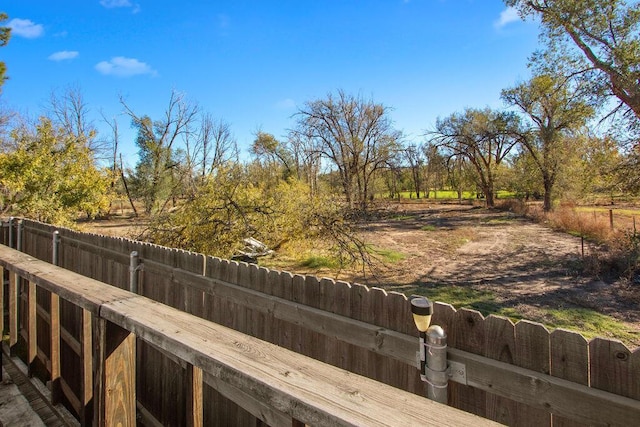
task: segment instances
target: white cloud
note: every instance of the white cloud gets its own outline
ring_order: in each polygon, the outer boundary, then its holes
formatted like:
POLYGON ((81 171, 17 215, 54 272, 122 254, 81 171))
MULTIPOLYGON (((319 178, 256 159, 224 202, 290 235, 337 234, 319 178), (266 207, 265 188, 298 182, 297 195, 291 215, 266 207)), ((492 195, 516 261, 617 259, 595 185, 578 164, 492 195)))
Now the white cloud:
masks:
POLYGON ((7 24, 11 29, 11 34, 27 38, 35 38, 39 37, 44 34, 44 27, 40 24, 36 24, 30 20, 26 19, 22 19, 14 18, 7 24))
POLYGON ((508 24, 514 22, 518 21, 521 19, 517 11, 514 7, 508 7, 502 11, 498 20, 494 22, 495 28, 502 28, 508 24))
POLYGON ((114 57, 109 61, 103 61, 95 65, 95 69, 102 74, 107 75, 111 75, 119 77, 129 77, 137 75, 143 75, 147 74, 153 76, 158 75, 156 71, 152 69, 149 65, 134 58, 128 58, 120 56, 118 57, 114 57))
POLYGON ((136 3, 135 4, 128 0, 100 0, 100 4, 104 7, 109 9, 114 8, 132 8, 132 13, 137 14, 141 9, 140 5, 136 3))
POLYGON ((128 0, 101 0, 100 3, 103 7, 108 8, 129 7, 133 7, 132 3, 128 0))
POLYGON ((48 57, 49 60, 56 61, 70 60, 75 58, 79 56, 79 52, 77 51, 60 51, 52 54, 48 57))
POLYGON ((292 99, 288 98, 278 101, 275 105, 277 109, 288 110, 288 109, 292 109, 296 107, 296 102, 292 99))

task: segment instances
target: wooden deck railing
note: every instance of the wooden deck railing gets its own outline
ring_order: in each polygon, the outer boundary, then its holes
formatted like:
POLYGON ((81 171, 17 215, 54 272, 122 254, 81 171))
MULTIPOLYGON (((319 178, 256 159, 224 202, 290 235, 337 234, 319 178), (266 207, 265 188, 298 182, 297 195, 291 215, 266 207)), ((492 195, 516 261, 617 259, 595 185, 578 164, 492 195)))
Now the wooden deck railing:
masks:
MULTIPOLYGON (((8 303, 9 314, 10 350, 17 351, 19 316, 26 320, 26 350, 28 367, 36 359, 39 333, 36 322, 36 295, 41 289, 50 292, 49 338, 51 343, 49 355, 52 399, 59 399, 59 393, 69 394, 67 387, 60 383, 60 330, 59 307, 61 298, 82 310, 80 349, 81 395, 70 398, 80 409, 82 425, 136 425, 136 338, 149 343, 164 353, 183 362, 187 368, 187 425, 203 425, 203 380, 236 399, 236 403, 251 410, 259 419, 271 425, 289 425, 303 423, 314 425, 452 425, 493 425, 492 422, 329 365, 137 295, 60 268, 0 245, 0 265, 9 275, 8 302, 0 291, 0 307, 8 303), (20 313, 18 299, 20 286, 26 286, 27 303, 25 313, 20 313)), ((4 330, 4 316, 0 316, 0 329, 4 330)))

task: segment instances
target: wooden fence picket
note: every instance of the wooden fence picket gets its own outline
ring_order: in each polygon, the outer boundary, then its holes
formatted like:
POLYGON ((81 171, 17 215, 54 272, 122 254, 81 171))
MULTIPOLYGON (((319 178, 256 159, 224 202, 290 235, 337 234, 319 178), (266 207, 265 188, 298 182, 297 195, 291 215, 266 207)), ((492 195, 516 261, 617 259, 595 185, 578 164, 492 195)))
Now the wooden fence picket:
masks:
MULTIPOLYGON (((580 384, 589 385, 589 349, 587 340, 578 333, 560 329, 551 332, 550 339, 551 375, 555 377, 562 378, 580 384)), ((584 424, 560 416, 552 415, 552 422, 554 427, 565 427, 580 426, 584 424)))
MULTIPOLYGON (((523 368, 528 369, 548 375, 550 374, 550 335, 548 330, 541 324, 527 321, 519 321, 515 326, 515 353, 514 364, 523 368)), ((551 414, 549 413, 522 403, 516 403, 516 411, 513 424, 520 426, 529 426, 533 427, 551 424, 551 414)))
MULTIPOLYGON (((449 345, 455 348, 472 353, 481 355, 484 353, 485 339, 485 325, 483 316, 476 310, 460 309, 455 314, 450 328, 448 341, 449 345)), ((450 404, 455 407, 474 414, 485 417, 486 413, 486 392, 467 386, 450 382, 451 394, 450 404)))
MULTIPOLYGON (((511 364, 514 364, 516 350, 515 345, 515 328, 513 323, 507 318, 490 315, 484 320, 484 356, 492 359, 511 364)), ((489 393, 486 393, 486 417, 490 419, 506 425, 514 425, 516 414, 516 402, 512 400, 489 393)))
POLYGON ((634 399, 640 400, 640 351, 631 352, 625 345, 618 341, 614 340, 599 338, 594 338, 589 344, 589 351, 591 371, 590 372, 590 383, 591 387, 634 399))

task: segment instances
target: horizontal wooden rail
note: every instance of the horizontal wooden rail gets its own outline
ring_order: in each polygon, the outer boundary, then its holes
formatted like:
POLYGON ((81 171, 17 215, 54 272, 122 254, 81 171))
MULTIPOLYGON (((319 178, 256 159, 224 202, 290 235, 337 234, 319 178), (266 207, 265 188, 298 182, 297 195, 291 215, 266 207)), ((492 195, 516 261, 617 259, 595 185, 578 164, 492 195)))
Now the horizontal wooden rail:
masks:
MULTIPOLYGON (((131 370, 135 365, 135 344, 134 335, 188 363, 194 371, 192 397, 201 401, 201 377, 197 370, 220 381, 274 409, 274 421, 280 413, 312 425, 441 425, 446 426, 475 425, 495 425, 495 423, 326 364, 128 292, 62 269, 0 245, 0 265, 14 274, 69 301, 92 314, 97 324, 94 336, 98 353, 93 356, 97 359, 96 394, 94 398, 99 425, 122 421, 121 414, 105 411, 105 389, 118 391, 123 412, 135 411, 135 403, 127 399, 132 393, 131 370), (119 383, 110 383, 114 378, 123 378, 119 383)), ((196 426, 202 421, 194 411, 188 418, 196 426)), ((194 400, 191 408, 199 408, 198 403, 194 400)))

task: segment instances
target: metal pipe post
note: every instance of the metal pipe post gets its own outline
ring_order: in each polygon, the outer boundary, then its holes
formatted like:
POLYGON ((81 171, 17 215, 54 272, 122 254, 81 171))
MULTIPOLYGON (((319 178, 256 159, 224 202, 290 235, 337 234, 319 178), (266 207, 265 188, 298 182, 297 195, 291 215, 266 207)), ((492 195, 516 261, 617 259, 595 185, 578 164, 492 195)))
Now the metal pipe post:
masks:
POLYGON ((447 336, 443 329, 438 325, 434 325, 429 327, 426 333, 427 337, 426 348, 426 367, 425 371, 427 387, 427 397, 432 400, 445 404, 447 403, 447 387, 448 383, 447 360, 447 336))
POLYGON ((59 264, 59 249, 60 237, 59 232, 60 231, 56 230, 52 233, 53 238, 52 239, 52 264, 58 266, 59 264))
POLYGON ((138 276, 139 256, 137 251, 133 251, 130 253, 129 282, 129 291, 138 294, 138 276))
POLYGON ((8 228, 9 226, 8 235, 8 247, 13 248, 13 225, 14 217, 10 217, 8 221, 8 228))
POLYGON ((17 234, 16 250, 21 251, 23 250, 23 236, 24 224, 22 219, 18 220, 17 234))
POLYGON ((422 382, 426 382, 427 380, 425 373, 426 373, 426 349, 427 337, 426 332, 420 332, 419 336, 420 362, 420 374, 422 382))

